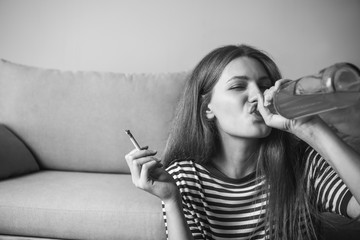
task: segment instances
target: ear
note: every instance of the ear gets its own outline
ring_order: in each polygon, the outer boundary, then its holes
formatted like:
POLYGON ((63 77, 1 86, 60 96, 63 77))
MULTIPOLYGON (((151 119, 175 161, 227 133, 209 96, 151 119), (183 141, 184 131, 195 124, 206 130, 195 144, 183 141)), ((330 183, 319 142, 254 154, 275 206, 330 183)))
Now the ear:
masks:
POLYGON ((211 120, 214 119, 215 115, 213 111, 211 110, 211 106, 212 105, 208 104, 208 109, 206 111, 206 115, 207 119, 211 120))

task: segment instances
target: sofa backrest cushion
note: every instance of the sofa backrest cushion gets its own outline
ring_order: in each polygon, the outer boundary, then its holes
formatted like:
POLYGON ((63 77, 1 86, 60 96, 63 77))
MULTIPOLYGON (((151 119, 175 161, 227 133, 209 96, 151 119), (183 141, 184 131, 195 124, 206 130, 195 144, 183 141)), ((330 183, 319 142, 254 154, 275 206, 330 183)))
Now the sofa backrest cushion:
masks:
POLYGON ((0 180, 5 179, 11 177, 16 177, 25 174, 34 172, 39 170, 39 167, 35 159, 29 150, 26 146, 18 137, 2 124, 0 124, 0 180))
POLYGON ((101 172, 128 173, 129 171, 123 156, 134 148, 124 130, 130 129, 141 145, 146 145, 159 152, 157 156, 161 158, 176 105, 183 88, 187 72, 150 74, 128 74, 105 72, 78 72, 44 69, 16 64, 1 59, 0 64, 0 122, 10 127, 31 149, 42 169, 101 172))

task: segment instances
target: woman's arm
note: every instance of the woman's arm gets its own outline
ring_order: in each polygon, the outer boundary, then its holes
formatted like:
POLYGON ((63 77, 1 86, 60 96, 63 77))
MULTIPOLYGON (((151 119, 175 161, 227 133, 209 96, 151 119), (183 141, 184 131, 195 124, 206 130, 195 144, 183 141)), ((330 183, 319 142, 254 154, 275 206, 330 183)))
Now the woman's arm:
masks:
POLYGON ((360 155, 335 134, 330 127, 319 118, 317 117, 302 124, 291 131, 293 133, 311 146, 327 161, 338 174, 349 189, 353 195, 353 196, 348 205, 347 212, 349 216, 353 218, 359 216, 360 212, 360 186, 359 188, 360 180, 360 155))
POLYGON ((264 92, 264 96, 259 93, 258 100, 258 108, 264 119, 265 123, 269 126, 293 133, 311 146, 330 164, 350 190, 353 196, 348 205, 347 212, 350 217, 356 217, 360 215, 360 154, 358 153, 338 137, 328 125, 317 116, 297 119, 287 119, 277 114, 272 113, 267 107, 272 104, 273 95, 282 84, 290 80, 283 79, 276 82, 274 86, 264 92))
POLYGON ((187 223, 185 218, 182 206, 182 201, 180 195, 177 198, 166 202, 164 202, 166 215, 166 219, 168 232, 168 236, 169 240, 182 239, 186 240, 187 239, 193 239, 193 237, 190 231, 187 223))
POLYGON ((160 198, 164 202, 167 222, 168 234, 170 240, 182 240, 193 239, 192 235, 188 226, 183 212, 181 199, 179 191, 174 180, 170 174, 162 168, 159 160, 154 157, 156 151, 144 149, 139 150, 135 149, 124 157, 126 160, 131 172, 133 182, 136 187, 160 198))

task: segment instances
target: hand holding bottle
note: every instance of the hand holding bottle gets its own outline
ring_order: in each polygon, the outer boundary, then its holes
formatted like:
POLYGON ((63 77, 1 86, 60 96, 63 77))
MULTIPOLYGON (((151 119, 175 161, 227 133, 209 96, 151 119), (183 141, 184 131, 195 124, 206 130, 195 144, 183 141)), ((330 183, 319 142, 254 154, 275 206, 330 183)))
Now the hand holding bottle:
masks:
POLYGON ((258 99, 258 109, 264 120, 266 124, 271 127, 290 132, 294 133, 300 129, 305 123, 308 124, 318 121, 318 117, 314 116, 310 116, 297 119, 289 119, 282 116, 275 112, 274 111, 273 103, 273 99, 276 93, 282 86, 292 82, 292 80, 286 79, 281 79, 276 82, 274 86, 266 90, 263 94, 259 94, 258 99))

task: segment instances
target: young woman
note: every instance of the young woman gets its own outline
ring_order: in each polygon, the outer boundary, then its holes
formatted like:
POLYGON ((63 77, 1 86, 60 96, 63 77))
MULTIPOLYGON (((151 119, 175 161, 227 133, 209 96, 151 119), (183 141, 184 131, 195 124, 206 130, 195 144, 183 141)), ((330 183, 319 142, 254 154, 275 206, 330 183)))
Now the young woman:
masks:
POLYGON ((134 184, 138 187, 158 197, 163 201, 164 217, 169 239, 313 239, 317 237, 319 212, 324 211, 334 212, 352 218, 357 217, 360 213, 360 187, 360 156, 340 139, 319 117, 309 117, 296 120, 286 119, 268 110, 274 93, 286 80, 282 78, 276 65, 264 52, 249 46, 227 46, 216 49, 203 58, 193 71, 187 82, 168 141, 163 162, 166 169, 162 168, 159 160, 155 157, 156 151, 145 149, 132 151, 125 157, 130 168, 134 184))

